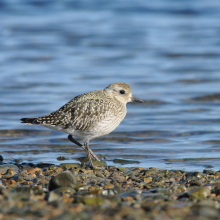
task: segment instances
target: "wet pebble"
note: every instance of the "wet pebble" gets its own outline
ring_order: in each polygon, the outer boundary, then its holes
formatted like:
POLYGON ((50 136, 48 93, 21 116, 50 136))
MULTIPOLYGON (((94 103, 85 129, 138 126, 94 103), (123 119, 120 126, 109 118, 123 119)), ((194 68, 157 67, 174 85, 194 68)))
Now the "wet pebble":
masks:
POLYGON ((5 165, 0 165, 0 173, 5 173, 8 169, 13 170, 16 172, 18 172, 19 168, 16 166, 12 164, 3 164, 5 165))
POLYGON ((56 159, 59 161, 66 160, 69 159, 63 156, 60 156, 56 159))
POLYGON ((211 191, 210 190, 208 187, 197 187, 199 188, 195 188, 191 190, 188 192, 187 191, 187 196, 188 194, 189 198, 194 199, 200 199, 205 198, 210 195, 211 191))
POLYGON ((2 178, 9 178, 13 177, 16 173, 16 171, 12 169, 8 169, 5 173, 6 174, 2 175, 2 178))
POLYGON ((69 187, 75 189, 79 186, 78 185, 76 178, 71 172, 67 171, 64 172, 52 177, 49 183, 49 191, 51 191, 58 188, 63 187, 69 187))
POLYGON ((60 164, 61 168, 68 170, 71 168, 78 168, 80 165, 77 163, 62 163, 60 164))

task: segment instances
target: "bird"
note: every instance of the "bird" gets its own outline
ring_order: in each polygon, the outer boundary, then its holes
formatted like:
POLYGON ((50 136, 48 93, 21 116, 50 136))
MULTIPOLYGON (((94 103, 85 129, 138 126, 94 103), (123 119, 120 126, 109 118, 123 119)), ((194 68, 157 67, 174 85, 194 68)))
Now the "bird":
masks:
POLYGON ((68 139, 75 144, 81 147, 86 151, 89 162, 89 166, 93 169, 98 168, 94 166, 92 159, 94 160, 101 161, 89 147, 89 142, 94 139, 108 134, 114 130, 121 122, 125 117, 127 112, 126 105, 129 102, 136 102, 143 103, 142 100, 132 95, 131 89, 129 85, 125 83, 120 82, 116 82, 109 85, 103 90, 97 90, 85 93, 77 96, 72 99, 60 108, 59 109, 48 114, 40 117, 32 118, 21 118, 21 123, 33 124, 37 124, 45 127, 51 129, 63 132, 68 134, 68 139), (84 144, 79 143, 78 141, 73 138, 73 136, 82 139, 84 144))

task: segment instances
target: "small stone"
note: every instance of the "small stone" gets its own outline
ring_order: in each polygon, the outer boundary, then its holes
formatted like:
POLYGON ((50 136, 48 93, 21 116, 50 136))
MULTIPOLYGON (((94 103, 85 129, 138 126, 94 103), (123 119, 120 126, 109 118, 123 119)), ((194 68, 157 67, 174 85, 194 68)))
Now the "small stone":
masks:
POLYGON ((114 185, 112 184, 107 184, 109 185, 105 185, 104 188, 105 189, 110 189, 114 188, 114 185))
POLYGON ((203 170, 203 173, 211 175, 214 175, 215 174, 214 171, 210 170, 203 170))
POLYGON ((139 164, 140 162, 135 160, 131 160, 121 159, 114 159, 113 161, 114 163, 118 163, 122 165, 127 164, 133 164, 131 163, 135 164, 139 164))
POLYGON ((67 160, 69 158, 67 158, 63 156, 60 156, 56 159, 59 161, 67 160))
POLYGON ((76 178, 71 172, 67 171, 64 172, 59 174, 55 176, 53 176, 49 182, 49 191, 51 191, 58 188, 63 187, 69 187, 75 189, 77 189, 78 185, 76 178))
POLYGON ((4 156, 0 155, 0 161, 3 161, 3 157, 4 156))
POLYGON ((202 184, 201 180, 193 180, 189 182, 190 186, 201 186, 202 184))
POLYGON ((91 185, 88 189, 89 193, 90 192, 96 191, 96 187, 92 186, 91 185))
POLYGON ((185 185, 183 184, 182 184, 178 186, 177 191, 178 192, 185 192, 187 189, 185 185))
POLYGON ((5 172, 9 169, 11 169, 15 171, 16 172, 18 172, 19 168, 16 166, 12 164, 7 164, 3 165, 0 165, 0 173, 5 172))
POLYGON ((101 178, 105 178, 105 177, 102 173, 98 172, 97 171, 96 176, 101 178))
POLYGON ((31 181, 26 181, 22 183, 25 185, 30 185, 34 183, 31 181))
POLYGON ((26 171, 30 174, 41 174, 43 172, 41 168, 39 168, 35 167, 37 168, 32 168, 26 171))
POLYGON ((38 163, 36 166, 39 168, 44 168, 52 166, 55 166, 53 164, 49 163, 45 163, 41 162, 42 163, 38 163))
POLYGON ((62 187, 58 188, 52 191, 58 194, 59 195, 64 196, 62 195, 66 194, 72 195, 77 191, 72 188, 68 187, 62 187))
POLYGON ((62 163, 60 164, 61 168, 65 168, 69 170, 69 169, 74 167, 78 168, 79 166, 79 164, 77 163, 62 163))
POLYGON ((31 167, 26 165, 22 165, 21 167, 20 165, 20 169, 23 171, 31 169, 31 167))
POLYGON ((143 170, 147 170, 145 168, 141 167, 132 167, 132 171, 134 169, 143 170))
POLYGON ((215 176, 220 177, 220 171, 219 171, 215 173, 215 176))
POLYGON ((103 197, 93 196, 87 196, 83 198, 83 203, 87 205, 97 205, 95 206, 100 205, 102 204, 104 200, 103 197))
POLYGON ((123 174, 123 176, 134 176, 134 173, 130 170, 126 170, 123 174))
POLYGON ((20 174, 18 175, 14 175, 13 179, 18 183, 24 182, 24 180, 20 174))
POLYGON ((123 197, 123 201, 129 202, 134 201, 134 198, 130 196, 125 196, 127 197, 123 197))
POLYGON ((11 178, 8 182, 11 187, 16 187, 17 185, 16 181, 12 179, 11 178))
POLYGON ((93 170, 81 169, 80 170, 81 172, 85 174, 93 174, 93 170))
POLYGON ((205 198, 211 194, 211 192, 209 188, 207 187, 200 187, 193 189, 188 192, 187 195, 188 195, 190 199, 198 199, 205 198))
POLYGON ((14 159, 13 161, 16 163, 21 163, 22 161, 22 159, 14 159))
POLYGON ((50 192, 49 193, 47 200, 49 203, 56 201, 62 200, 61 199, 61 198, 56 192, 52 191, 50 192))
POLYGON ((8 169, 2 177, 5 178, 9 178, 13 177, 16 173, 17 172, 12 169, 8 169))
POLYGON ((145 179, 144 177, 144 182, 147 183, 148 183, 152 182, 152 177, 146 177, 145 179))

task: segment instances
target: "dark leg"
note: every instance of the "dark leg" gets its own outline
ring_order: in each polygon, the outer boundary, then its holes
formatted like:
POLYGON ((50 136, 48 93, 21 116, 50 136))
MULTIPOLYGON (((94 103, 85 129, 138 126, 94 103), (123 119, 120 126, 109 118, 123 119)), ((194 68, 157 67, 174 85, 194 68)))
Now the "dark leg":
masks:
MULTIPOLYGON (((86 147, 77 141, 70 135, 68 135, 68 139, 72 142, 81 147, 87 152, 86 149, 86 147)), ((101 161, 99 159, 91 149, 89 149, 89 153, 94 160, 101 161)))

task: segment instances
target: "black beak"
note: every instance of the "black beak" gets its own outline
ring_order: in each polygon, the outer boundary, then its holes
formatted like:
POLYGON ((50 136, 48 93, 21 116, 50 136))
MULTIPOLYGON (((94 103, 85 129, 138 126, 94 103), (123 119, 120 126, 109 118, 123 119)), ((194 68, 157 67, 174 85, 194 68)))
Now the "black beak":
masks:
POLYGON ((133 96, 131 98, 132 102, 136 102, 143 103, 143 101, 142 100, 137 98, 133 96))

